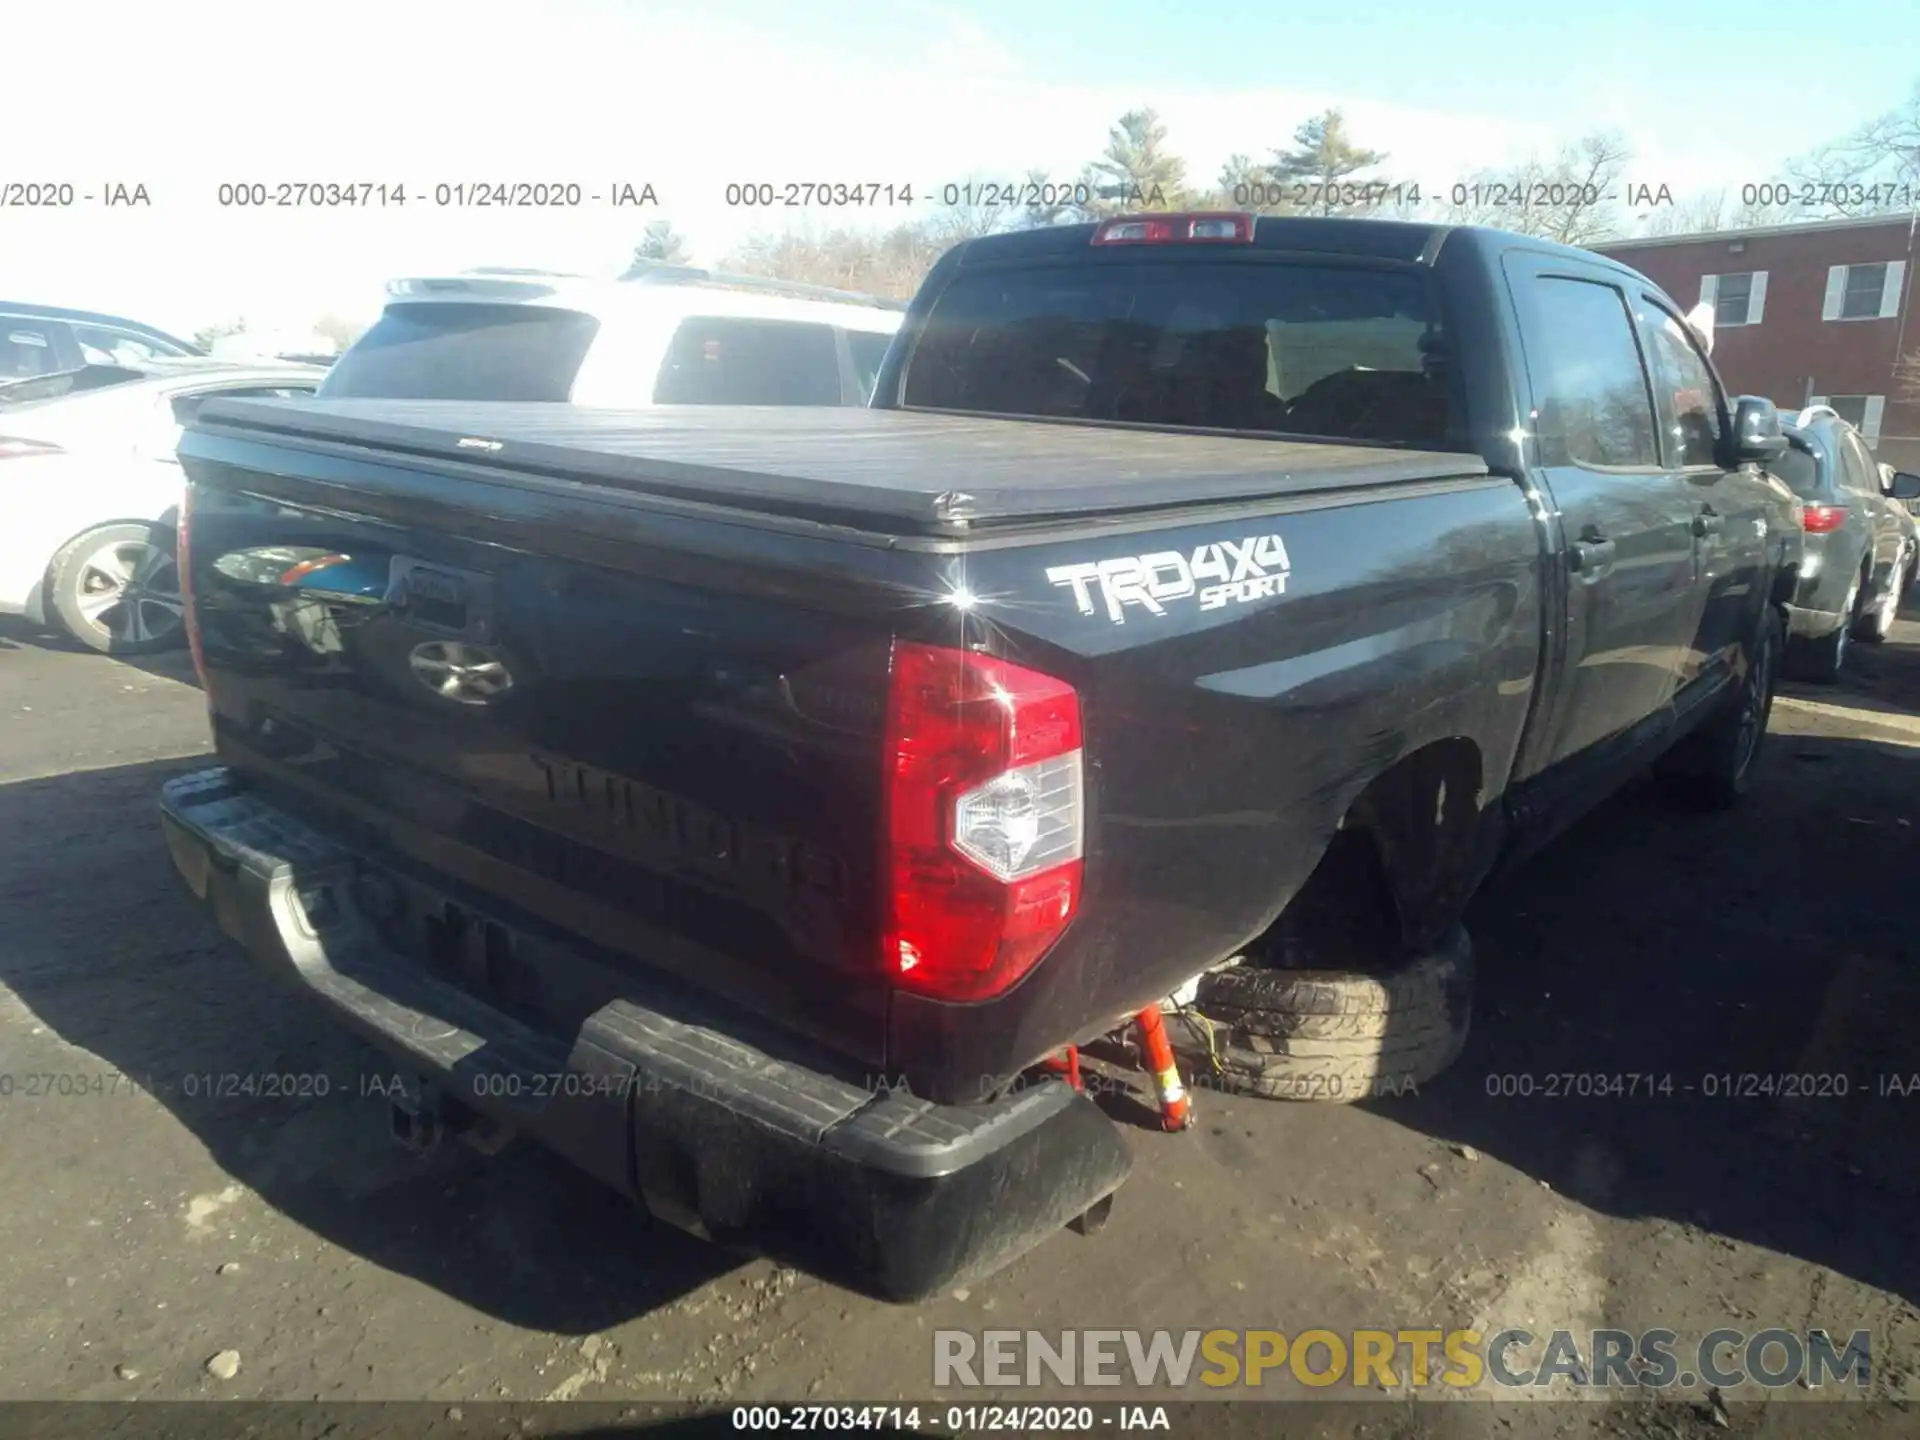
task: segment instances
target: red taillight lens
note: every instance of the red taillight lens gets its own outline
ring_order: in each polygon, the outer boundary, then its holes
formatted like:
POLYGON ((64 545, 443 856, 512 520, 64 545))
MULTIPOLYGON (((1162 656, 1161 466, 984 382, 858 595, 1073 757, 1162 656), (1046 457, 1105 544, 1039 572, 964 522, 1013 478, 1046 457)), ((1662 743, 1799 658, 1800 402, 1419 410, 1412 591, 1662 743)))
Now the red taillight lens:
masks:
POLYGON ((194 488, 189 482, 183 488, 176 521, 175 555, 184 628, 194 666, 204 693, 211 697, 198 620, 197 606, 192 588, 190 554, 190 518, 194 488))
POLYGON ((1251 243, 1255 218, 1252 214, 1227 212, 1200 212, 1177 214, 1115 217, 1104 222, 1094 232, 1090 243, 1097 245, 1230 242, 1251 243))
POLYGON ((1841 529, 1847 517, 1847 506, 1823 504, 1808 504, 1803 507, 1803 527, 1807 533, 1830 533, 1841 529))
POLYGON ((65 453, 63 447, 55 443, 20 437, 10 437, 0 436, 0 460, 12 458, 24 458, 65 453))
POLYGON ((1068 926, 1079 905, 1083 866, 1084 821, 1081 718, 1073 687, 1038 672, 972 652, 900 642, 893 651, 887 716, 885 796, 888 902, 883 955, 887 971, 898 985, 946 1000, 980 1000, 1002 992, 1030 971, 1068 926))

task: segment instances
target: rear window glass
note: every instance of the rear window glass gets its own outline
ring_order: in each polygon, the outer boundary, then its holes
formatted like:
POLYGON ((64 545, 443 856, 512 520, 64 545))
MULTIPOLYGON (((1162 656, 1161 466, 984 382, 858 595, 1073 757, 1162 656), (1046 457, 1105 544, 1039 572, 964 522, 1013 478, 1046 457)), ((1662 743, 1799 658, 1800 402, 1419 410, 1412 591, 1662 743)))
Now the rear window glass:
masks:
POLYGON ((849 330, 846 334, 859 387, 860 401, 863 405, 870 401, 882 361, 893 338, 891 334, 849 330))
POLYGON ((838 352, 832 327, 813 323, 715 317, 691 317, 678 326, 659 375, 653 397, 657 404, 811 406, 839 405, 842 400, 838 352))
POLYGON ((567 402, 577 374, 600 325, 597 319, 579 312, 526 305, 423 303, 388 306, 380 320, 355 342, 330 370, 319 393, 336 398, 447 399, 532 402, 567 402))
POLYGON ((1809 498, 1824 489, 1821 483, 1819 464, 1814 455, 1803 447, 1804 441, 1793 440, 1786 451, 1770 465, 1770 471, 1788 486, 1797 495, 1809 498))
POLYGON ((907 369, 903 400, 907 407, 1310 435, 1425 446, 1445 444, 1457 405, 1447 371, 1445 333, 1432 293, 1422 276, 1375 269, 1294 264, 1105 264, 961 274, 936 301, 907 369))

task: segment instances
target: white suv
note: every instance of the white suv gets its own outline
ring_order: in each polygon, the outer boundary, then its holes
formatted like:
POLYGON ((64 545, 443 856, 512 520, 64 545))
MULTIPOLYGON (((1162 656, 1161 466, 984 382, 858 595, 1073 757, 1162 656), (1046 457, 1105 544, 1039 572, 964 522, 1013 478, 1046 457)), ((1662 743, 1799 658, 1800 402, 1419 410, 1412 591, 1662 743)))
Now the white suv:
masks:
POLYGON ((392 281, 383 315, 335 363, 321 389, 321 397, 560 402, 623 409, 675 404, 864 406, 904 307, 855 293, 664 265, 620 282, 525 270, 486 270, 392 281))

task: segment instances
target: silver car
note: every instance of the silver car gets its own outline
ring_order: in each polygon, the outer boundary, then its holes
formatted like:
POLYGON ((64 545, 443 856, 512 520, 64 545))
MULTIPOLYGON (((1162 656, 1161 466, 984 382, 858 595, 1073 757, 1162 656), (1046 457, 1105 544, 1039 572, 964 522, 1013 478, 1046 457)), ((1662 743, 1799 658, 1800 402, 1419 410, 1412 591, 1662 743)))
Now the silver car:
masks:
POLYGON ((1880 466, 1855 428, 1828 407, 1809 407, 1783 425, 1790 449, 1769 468, 1804 502, 1805 551, 1796 591, 1788 609, 1790 628, 1789 665, 1810 679, 1832 682, 1842 670, 1850 640, 1884 641, 1896 616, 1916 557, 1915 530, 1905 506, 1891 496, 1880 466))

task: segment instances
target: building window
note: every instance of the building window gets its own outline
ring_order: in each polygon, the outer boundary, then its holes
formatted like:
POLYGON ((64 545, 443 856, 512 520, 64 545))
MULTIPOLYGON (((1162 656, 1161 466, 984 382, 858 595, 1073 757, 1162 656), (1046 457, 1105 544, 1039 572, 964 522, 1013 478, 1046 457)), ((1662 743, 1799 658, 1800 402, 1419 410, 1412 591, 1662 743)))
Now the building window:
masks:
POLYGON ((1716 328, 1756 325, 1763 319, 1767 282, 1767 271, 1734 274, 1703 276, 1700 301, 1714 306, 1714 323, 1716 328))
POLYGON ((1891 318, 1899 313, 1905 263, 1897 262, 1830 266, 1822 319, 1828 321, 1891 318))
POLYGON ((1880 395, 1843 395, 1827 397, 1814 397, 1813 404, 1829 406, 1842 419, 1859 431, 1863 439, 1871 446, 1876 445, 1884 415, 1885 397, 1880 395))
POLYGON ((1878 318, 1886 277, 1886 265, 1847 266, 1840 319, 1878 318))

